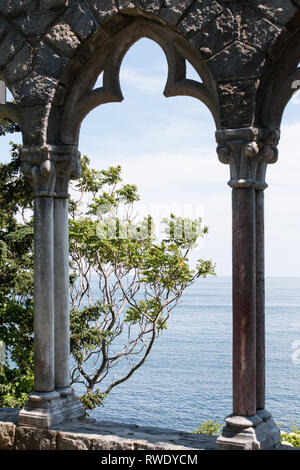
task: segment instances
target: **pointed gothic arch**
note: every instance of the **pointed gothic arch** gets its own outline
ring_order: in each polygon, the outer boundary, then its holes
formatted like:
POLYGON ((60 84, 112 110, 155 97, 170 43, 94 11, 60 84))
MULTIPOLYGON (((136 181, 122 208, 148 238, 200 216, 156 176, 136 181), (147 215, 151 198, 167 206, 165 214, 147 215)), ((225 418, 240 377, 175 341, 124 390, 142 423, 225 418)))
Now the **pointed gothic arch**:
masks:
POLYGON ((291 96, 292 84, 299 79, 300 17, 300 0, 253 0, 246 2, 232 0, 186 0, 182 2, 166 0, 10 0, 0 5, 0 75, 14 96, 15 104, 4 103, 0 105, 0 114, 19 120, 23 135, 22 168, 24 175, 33 183, 35 202, 35 390, 19 416, 19 423, 48 428, 68 418, 82 416, 83 410, 69 386, 68 356, 69 352, 68 293, 68 187, 70 178, 77 178, 80 173, 80 154, 77 147, 80 124, 88 112, 105 102, 123 100, 119 80, 119 70, 125 53, 138 38, 147 37, 159 43, 168 58, 169 74, 165 90, 165 96, 188 95, 201 100, 210 109, 216 124, 219 161, 230 166, 233 204, 233 415, 227 416, 223 435, 218 441, 218 447, 251 449, 275 447, 279 442, 280 433, 265 406, 264 361, 264 222, 263 192, 267 185, 265 179, 267 166, 277 160, 280 122, 284 108, 291 96), (202 78, 202 83, 186 79, 185 60, 192 64, 202 78), (97 76, 104 71, 104 86, 93 90, 97 76))

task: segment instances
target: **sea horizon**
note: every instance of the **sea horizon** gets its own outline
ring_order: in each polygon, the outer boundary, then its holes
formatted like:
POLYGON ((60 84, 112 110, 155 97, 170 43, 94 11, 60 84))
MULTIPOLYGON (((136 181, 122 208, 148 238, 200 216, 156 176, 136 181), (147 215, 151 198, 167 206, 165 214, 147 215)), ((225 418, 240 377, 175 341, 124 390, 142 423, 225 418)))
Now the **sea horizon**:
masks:
MULTIPOLYGON (((216 276, 200 280, 186 290, 181 300, 169 319, 168 328, 156 342, 147 361, 129 380, 113 389, 104 402, 104 408, 98 408, 89 414, 100 420, 118 421, 147 426, 156 426, 193 432, 204 420, 215 419, 222 424, 224 417, 232 413, 232 367, 231 363, 232 335, 231 276, 216 276)), ((271 276, 266 278, 266 408, 271 411, 276 422, 281 424, 282 429, 288 430, 292 425, 300 427, 300 412, 298 394, 300 382, 300 290, 298 284, 300 277, 287 277, 271 276), (284 281, 290 280, 289 285, 284 281)))

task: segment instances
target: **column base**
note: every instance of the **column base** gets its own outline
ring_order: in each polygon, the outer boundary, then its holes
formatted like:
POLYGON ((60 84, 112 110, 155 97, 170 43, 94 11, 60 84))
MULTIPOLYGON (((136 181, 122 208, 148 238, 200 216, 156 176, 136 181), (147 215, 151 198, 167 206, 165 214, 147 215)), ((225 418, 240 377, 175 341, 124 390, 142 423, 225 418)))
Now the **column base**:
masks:
POLYGON ((39 428, 49 429, 57 425, 77 419, 84 418, 85 414, 84 408, 82 404, 71 388, 67 388, 60 391, 46 392, 33 392, 29 395, 29 399, 19 414, 18 425, 31 426, 39 428))
POLYGON ((216 448, 219 450, 264 450, 276 448, 280 445, 280 431, 273 419, 271 414, 266 410, 259 410, 256 415, 247 417, 232 415, 225 418, 226 425, 223 429, 222 435, 217 440, 216 448))

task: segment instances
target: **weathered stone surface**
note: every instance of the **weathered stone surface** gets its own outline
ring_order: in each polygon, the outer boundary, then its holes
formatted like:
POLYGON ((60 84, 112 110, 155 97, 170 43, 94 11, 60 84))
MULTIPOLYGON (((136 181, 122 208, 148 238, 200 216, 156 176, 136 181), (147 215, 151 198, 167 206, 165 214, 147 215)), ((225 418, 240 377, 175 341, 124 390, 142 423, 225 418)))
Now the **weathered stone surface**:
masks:
POLYGON ((80 42, 77 37, 72 31, 68 23, 61 21, 53 26, 49 31, 46 37, 47 42, 57 51, 66 57, 72 57, 76 50, 80 44, 80 42))
POLYGON ((151 427, 146 427, 130 424, 122 424, 106 421, 97 421, 88 419, 71 422, 57 426, 50 430, 15 425, 17 410, 7 408, 4 413, 0 413, 0 444, 1 438, 5 438, 6 444, 17 450, 133 450, 211 450, 215 448, 216 438, 214 437, 167 429, 151 427))
MULTIPOLYGON (((21 119, 23 141, 24 145, 40 145, 45 140, 46 136, 46 122, 47 108, 43 105, 27 106, 20 106, 19 112, 21 119)), ((19 99, 19 95, 15 95, 15 99, 19 99)), ((13 92, 15 92, 13 87, 13 92)))
POLYGON ((58 433, 57 438, 57 449, 60 450, 90 450, 92 446, 92 440, 91 440, 87 437, 85 437, 81 434, 76 434, 61 432, 63 433, 58 433))
POLYGON ((255 97, 258 86, 258 80, 240 80, 220 83, 217 86, 219 98, 220 106, 221 126, 224 128, 239 128, 253 125, 254 120, 255 104, 255 97))
MULTIPOLYGON (((99 22, 99 24, 118 12, 117 4, 116 0, 89 0, 92 10, 95 16, 99 22)), ((121 0, 119 2, 120 8, 123 3, 125 3, 121 0)))
POLYGON ((0 17, 0 41, 7 30, 8 28, 8 23, 2 19, 0 17))
POLYGON ((71 26, 72 30, 76 33, 79 38, 83 40, 84 39, 94 32, 98 25, 94 17, 88 4, 85 0, 76 0, 66 14, 67 20, 71 26))
POLYGON ((24 426, 16 426, 15 446, 15 450, 56 450, 56 432, 54 431, 43 430, 24 426))
POLYGON ((22 47, 24 43, 24 38, 18 32, 11 28, 0 43, 0 69, 4 67, 14 56, 22 47))
POLYGON ((55 17, 55 13, 51 11, 43 11, 41 12, 35 12, 23 17, 18 18, 13 20, 14 24, 16 24, 18 28, 20 28, 26 36, 33 37, 37 37, 41 36, 46 32, 48 27, 53 21, 55 17))
POLYGON ((165 0, 165 1, 162 8, 159 13, 159 17, 160 16, 165 20, 170 23, 176 25, 187 11, 192 4, 194 0, 186 0, 179 2, 176 0, 165 0))
POLYGON ((138 8, 145 11, 153 13, 158 13, 164 2, 164 0, 137 0, 136 3, 138 8))
POLYGON ((291 0, 266 0, 262 1, 258 0, 252 0, 248 3, 254 8, 262 15, 271 20, 284 25, 290 21, 293 16, 297 12, 297 8, 291 0))
POLYGON ((67 7, 70 2, 68 1, 70 0, 40 0, 40 4, 41 8, 49 9, 53 9, 67 7))
POLYGON ((0 450, 9 450, 13 449, 14 445, 15 433, 15 428, 16 428, 15 424, 8 422, 4 423, 0 421, 0 450))
POLYGON ((206 27, 217 15, 221 13, 223 9, 219 2, 212 0, 196 0, 192 7, 188 11, 187 15, 183 19, 178 25, 178 30, 188 37, 206 27))
POLYGON ((283 32, 283 27, 279 25, 273 25, 270 21, 263 18, 256 13, 252 9, 247 8, 244 17, 244 21, 241 28, 241 34, 240 36, 242 41, 253 46, 263 49, 270 53, 274 46, 277 40, 283 32))
POLYGON ((5 1, 1 1, 0 6, 0 14, 4 16, 19 16, 27 14, 32 12, 37 11, 39 4, 39 0, 7 0, 5 1))
POLYGON ((33 65, 32 60, 33 62, 33 55, 32 48, 26 44, 22 48, 7 65, 3 72, 6 80, 9 83, 13 83, 25 79, 29 74, 32 70, 33 65))
POLYGON ((245 45, 237 41, 236 42, 228 46, 223 50, 207 62, 216 80, 227 80, 231 79, 233 80, 244 77, 255 77, 261 75, 265 62, 265 54, 258 52, 255 48, 245 45))
MULTIPOLYGON (((4 449, 27 450, 164 450, 171 451, 182 450, 186 451, 195 450, 213 450, 216 446, 216 437, 152 427, 144 427, 131 424, 122 424, 104 421, 96 421, 88 419, 58 426, 51 430, 47 430, 15 425, 18 409, 4 409, 5 413, 0 412, 0 451, 2 442, 6 443, 4 449)), ((280 450, 293 450, 288 446, 281 446, 280 450)))
POLYGON ((230 9, 225 9, 223 13, 219 16, 204 29, 195 35, 190 40, 202 54, 206 58, 215 54, 231 43, 233 39, 238 39, 238 24, 230 9))
POLYGON ((31 106, 43 104, 49 102, 54 95, 56 87, 56 81, 43 75, 34 72, 20 85, 13 85, 12 88, 16 97, 17 97, 18 101, 27 106, 31 106))
POLYGON ((66 59, 57 53, 45 43, 41 42, 41 43, 37 51, 36 60, 36 65, 35 70, 40 73, 49 77, 59 78, 66 63, 66 59))
POLYGON ((138 5, 138 0, 119 0, 117 5, 118 11, 123 12, 126 10, 132 9, 136 9, 138 5))

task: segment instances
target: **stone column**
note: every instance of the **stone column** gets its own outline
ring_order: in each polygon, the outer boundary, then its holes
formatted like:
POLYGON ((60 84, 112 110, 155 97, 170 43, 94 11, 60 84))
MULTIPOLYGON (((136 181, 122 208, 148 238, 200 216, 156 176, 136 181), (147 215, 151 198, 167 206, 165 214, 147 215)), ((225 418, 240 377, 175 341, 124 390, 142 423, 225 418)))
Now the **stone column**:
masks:
POLYGON ((267 149, 265 131, 254 128, 244 128, 231 130, 217 131, 218 153, 220 161, 230 165, 231 177, 229 185, 232 189, 233 233, 232 239, 233 279, 233 413, 225 419, 226 425, 221 436, 217 442, 217 449, 242 449, 247 450, 272 448, 280 443, 280 432, 269 413, 264 408, 264 265, 264 257, 262 195, 267 186, 265 182, 266 164, 271 163, 267 149), (263 408, 258 410, 258 406, 263 408))
POLYGON ((257 410, 264 410, 265 406, 265 260, 264 237, 264 190, 256 190, 256 255, 256 358, 257 362, 256 369, 256 404, 257 410))
POLYGON ((34 376, 35 392, 50 392, 54 391, 54 288, 53 243, 53 197, 45 197, 36 196, 34 203, 34 376))
POLYGON ((41 408, 47 408, 49 403, 58 399, 59 395, 54 389, 55 385, 54 356, 54 256, 53 233, 53 203, 55 180, 55 167, 47 152, 41 149, 35 149, 35 154, 29 153, 22 165, 23 174, 30 179, 33 185, 34 209, 34 391, 30 394, 28 402, 20 412, 19 419, 20 424, 38 425, 45 421, 45 413, 40 412, 41 408))
POLYGON ((55 386, 56 390, 68 390, 70 386, 70 332, 69 309, 69 255, 68 226, 68 196, 61 191, 58 191, 54 200, 54 224, 55 228, 54 239, 54 251, 55 255, 54 259, 55 279, 55 386))
POLYGON ((68 296, 69 292, 68 273, 68 226, 67 199, 61 193, 56 193, 66 179, 68 184, 71 172, 78 165, 78 161, 68 157, 67 163, 61 162, 58 157, 53 154, 53 150, 49 145, 41 148, 23 148, 23 159, 22 170, 25 176, 32 181, 35 201, 34 206, 34 368, 35 380, 34 391, 29 395, 29 399, 19 414, 19 424, 45 428, 50 428, 55 425, 71 419, 84 416, 84 409, 69 386, 69 335, 68 296), (70 171, 66 177, 64 173, 66 166, 70 171), (54 209, 54 199, 58 197, 54 209))
POLYGON ((232 274, 233 278, 233 312, 233 414, 239 416, 251 416, 256 414, 256 318, 255 253, 255 188, 233 188, 232 194, 233 230, 232 250, 233 254, 232 274))
POLYGON ((265 369, 265 275, 265 238, 264 215, 264 190, 267 186, 265 182, 266 170, 268 164, 274 164, 278 159, 278 144, 280 136, 279 131, 272 129, 265 129, 263 134, 256 175, 257 182, 256 187, 256 344, 256 360, 257 364, 256 369, 256 396, 257 414, 266 422, 271 419, 271 413, 265 407, 265 390, 266 386, 265 369))
POLYGON ((56 166, 57 175, 56 180, 54 204, 54 263, 55 279, 54 283, 55 301, 55 389, 60 392, 61 396, 67 396, 73 393, 70 387, 70 329, 69 306, 69 241, 68 218, 68 190, 70 178, 80 176, 74 174, 78 171, 79 156, 65 155, 63 156, 55 156, 58 160, 56 166))

